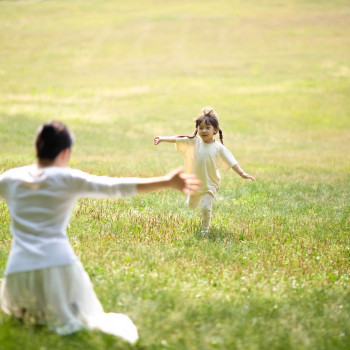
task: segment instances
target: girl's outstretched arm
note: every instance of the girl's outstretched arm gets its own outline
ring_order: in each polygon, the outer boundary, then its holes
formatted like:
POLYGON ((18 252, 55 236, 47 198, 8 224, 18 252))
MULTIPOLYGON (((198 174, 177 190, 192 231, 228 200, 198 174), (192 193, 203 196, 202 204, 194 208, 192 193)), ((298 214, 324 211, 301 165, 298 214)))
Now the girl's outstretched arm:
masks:
POLYGON ((176 136, 156 136, 154 139, 154 145, 158 145, 161 142, 165 142, 176 143, 176 136))
POLYGON ((238 164, 235 165, 231 168, 239 175, 244 179, 252 179, 250 180, 255 181, 255 178, 252 176, 248 174, 243 171, 238 164))
POLYGON ((186 194, 192 194, 199 189, 200 182, 194 174, 183 174, 183 169, 182 167, 172 171, 164 176, 149 178, 140 178, 136 179, 137 191, 138 193, 142 193, 154 191, 161 189, 170 188, 181 191, 186 194))

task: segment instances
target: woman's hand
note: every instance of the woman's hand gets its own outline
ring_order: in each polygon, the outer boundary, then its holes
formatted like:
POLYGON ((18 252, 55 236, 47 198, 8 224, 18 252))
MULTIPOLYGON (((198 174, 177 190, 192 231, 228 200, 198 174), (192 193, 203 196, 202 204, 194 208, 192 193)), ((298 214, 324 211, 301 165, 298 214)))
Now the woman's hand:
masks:
POLYGON ((178 190, 186 194, 192 195, 196 191, 198 190, 201 182, 194 174, 183 174, 184 169, 182 167, 174 170, 170 172, 166 175, 158 177, 144 178, 136 178, 135 182, 137 186, 137 193, 143 193, 169 188, 173 189, 178 190))
POLYGON ((168 178, 169 176, 169 186, 174 189, 176 189, 183 192, 184 193, 189 195, 193 195, 199 188, 201 183, 199 179, 197 178, 195 174, 184 174, 183 171, 184 171, 183 167, 181 167, 171 171, 167 176, 168 178))

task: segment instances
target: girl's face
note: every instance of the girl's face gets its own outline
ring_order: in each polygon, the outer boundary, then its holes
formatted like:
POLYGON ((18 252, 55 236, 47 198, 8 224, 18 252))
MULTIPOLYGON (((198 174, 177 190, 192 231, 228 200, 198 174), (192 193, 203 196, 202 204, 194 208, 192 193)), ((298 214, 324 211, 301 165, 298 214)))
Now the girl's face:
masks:
POLYGON ((197 128, 197 131, 199 135, 205 143, 212 143, 216 140, 214 140, 214 136, 217 132, 217 128, 216 130, 210 123, 208 124, 207 125, 205 121, 202 121, 197 128))

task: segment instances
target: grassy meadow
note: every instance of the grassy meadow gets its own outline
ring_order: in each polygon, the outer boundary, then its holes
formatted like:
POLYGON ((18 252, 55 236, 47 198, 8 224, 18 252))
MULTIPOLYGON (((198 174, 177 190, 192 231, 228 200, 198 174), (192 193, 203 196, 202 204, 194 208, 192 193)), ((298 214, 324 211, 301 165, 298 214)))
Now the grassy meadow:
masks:
MULTIPOLYGON (((222 173, 222 186, 214 206, 210 238, 202 239, 199 233, 199 213, 188 210, 182 193, 163 191, 136 197, 107 200, 83 199, 77 202, 68 231, 70 240, 91 278, 105 311, 126 312, 138 326, 141 340, 133 347, 114 337, 95 331, 60 337, 43 328, 23 324, 0 312, 0 349, 145 349, 202 350, 213 349, 244 350, 271 349, 350 349, 350 239, 349 235, 350 159, 350 2, 345 0, 222 0, 30 1, 0 1, 0 171, 34 162, 34 134, 41 123, 54 118, 65 122, 76 135, 71 166, 90 172, 115 176, 156 176, 182 164, 182 157, 171 144, 152 145, 155 135, 186 135, 194 133, 194 120, 203 106, 210 105, 217 110, 226 145, 239 161, 242 168, 257 178, 255 183, 242 180, 234 172, 222 173)), ((5 203, 0 200, 0 275, 4 270, 11 243, 9 215, 5 203)))

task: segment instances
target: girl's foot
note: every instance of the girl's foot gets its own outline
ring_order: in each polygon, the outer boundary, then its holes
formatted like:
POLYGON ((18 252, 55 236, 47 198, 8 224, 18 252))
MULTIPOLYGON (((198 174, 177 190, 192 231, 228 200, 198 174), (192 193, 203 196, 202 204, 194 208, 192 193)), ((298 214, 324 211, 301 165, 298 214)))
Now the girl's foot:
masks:
POLYGON ((209 237, 209 230, 207 229, 201 229, 201 231, 200 232, 202 237, 209 237))

